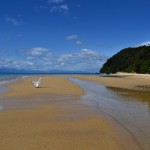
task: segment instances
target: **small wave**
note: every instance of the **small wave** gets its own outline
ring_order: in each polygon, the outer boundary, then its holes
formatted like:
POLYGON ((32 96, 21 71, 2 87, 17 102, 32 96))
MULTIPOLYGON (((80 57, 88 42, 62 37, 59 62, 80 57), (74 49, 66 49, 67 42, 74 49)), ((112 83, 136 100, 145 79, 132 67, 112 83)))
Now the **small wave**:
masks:
POLYGON ((5 85, 15 82, 20 81, 18 80, 28 77, 26 76, 22 76, 24 77, 20 77, 8 78, 4 79, 6 80, 1 80, 0 83, 0 85, 3 85, 1 86, 5 85))
POLYGON ((24 76, 20 78, 22 78, 22 79, 30 77, 28 76, 24 76))
POLYGON ((7 81, 1 81, 0 84, 1 85, 7 84, 9 82, 7 81))

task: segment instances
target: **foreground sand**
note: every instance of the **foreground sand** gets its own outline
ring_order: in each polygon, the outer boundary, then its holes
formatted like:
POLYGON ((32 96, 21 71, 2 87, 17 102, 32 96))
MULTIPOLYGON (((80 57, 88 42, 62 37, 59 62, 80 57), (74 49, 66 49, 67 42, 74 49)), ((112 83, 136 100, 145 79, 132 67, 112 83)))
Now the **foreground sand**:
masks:
POLYGON ((35 103, 34 107, 24 107, 21 109, 16 109, 12 110, 10 105, 8 110, 0 111, 0 149, 5 150, 137 150, 139 149, 132 136, 122 128, 114 122, 111 122, 100 116, 91 111, 89 107, 82 104, 78 102, 78 104, 76 99, 73 99, 83 94, 83 90, 77 85, 69 81, 65 78, 55 77, 45 77, 41 86, 41 88, 36 89, 31 86, 30 83, 34 78, 29 78, 22 81, 18 83, 7 86, 12 89, 4 95, 5 97, 10 99, 11 98, 15 99, 19 102, 23 97, 23 103, 35 103), (43 94, 48 94, 45 98, 41 100, 41 104, 36 106, 37 99, 31 99, 43 94), (72 95, 70 102, 66 102, 66 100, 62 97, 67 94, 67 95, 72 95), (61 97, 56 104, 53 100, 53 94, 61 97), (43 103, 42 104, 42 100, 47 102, 47 104, 43 103))

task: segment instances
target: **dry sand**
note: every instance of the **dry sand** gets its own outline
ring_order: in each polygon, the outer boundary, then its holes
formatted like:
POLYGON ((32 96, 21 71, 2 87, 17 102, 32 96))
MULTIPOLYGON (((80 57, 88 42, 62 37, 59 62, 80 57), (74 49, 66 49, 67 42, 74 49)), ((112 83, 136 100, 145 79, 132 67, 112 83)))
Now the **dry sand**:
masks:
POLYGON ((81 76, 74 75, 73 77, 84 80, 86 80, 98 82, 108 87, 122 88, 126 89, 143 90, 150 91, 150 75, 135 74, 121 73, 117 73, 119 74, 114 74, 111 76, 99 77, 101 76, 93 76, 91 75, 87 76, 83 76, 79 75, 81 76))
MULTIPOLYGON (((119 126, 112 123, 100 116, 91 111, 88 107, 80 103, 76 103, 75 99, 73 103, 64 103, 42 104, 37 106, 33 109, 10 110, 6 110, 0 111, 0 149, 5 150, 137 150, 139 149, 132 136, 119 126)), ((80 96, 83 94, 83 90, 77 85, 69 81, 65 78, 55 77, 50 77, 46 76, 40 88, 35 89, 30 83, 34 79, 32 78, 25 79, 18 83, 7 86, 12 89, 4 95, 5 97, 14 98, 27 98, 27 100, 31 99, 36 96, 44 94, 56 94, 60 96, 67 94, 75 96, 80 96)), ((51 101, 51 97, 46 96, 50 102, 51 101)))

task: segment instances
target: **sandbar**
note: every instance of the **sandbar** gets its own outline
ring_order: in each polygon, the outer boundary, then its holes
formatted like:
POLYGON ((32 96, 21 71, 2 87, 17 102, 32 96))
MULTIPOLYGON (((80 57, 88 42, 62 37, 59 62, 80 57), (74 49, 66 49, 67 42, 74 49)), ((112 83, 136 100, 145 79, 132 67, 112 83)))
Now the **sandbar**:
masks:
POLYGON ((65 94, 76 95, 78 96, 83 95, 84 91, 78 85, 74 83, 69 81, 67 78, 59 76, 60 77, 52 76, 44 76, 44 78, 41 83, 39 87, 37 88, 34 87, 32 83, 32 81, 36 81, 38 80, 40 76, 33 76, 35 77, 26 78, 22 80, 19 82, 7 85, 6 87, 10 90, 3 95, 6 97, 32 97, 41 95, 46 94, 65 94))

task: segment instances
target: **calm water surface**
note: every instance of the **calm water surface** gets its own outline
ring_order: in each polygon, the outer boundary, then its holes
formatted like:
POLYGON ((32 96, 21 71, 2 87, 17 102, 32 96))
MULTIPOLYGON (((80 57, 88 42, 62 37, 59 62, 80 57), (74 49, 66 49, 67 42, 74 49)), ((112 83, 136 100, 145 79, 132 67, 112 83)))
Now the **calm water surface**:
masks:
POLYGON ((107 88, 97 83, 88 81, 82 81, 77 79, 71 78, 70 80, 78 84, 84 89, 85 93, 85 95, 81 97, 82 102, 89 105, 95 109, 95 110, 100 112, 112 118, 116 121, 127 130, 128 130, 140 145, 141 149, 144 150, 150 150, 150 92, 127 90, 120 89, 114 88, 107 88))

